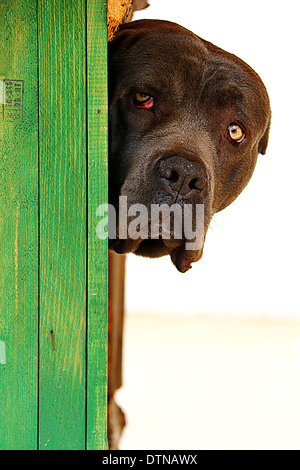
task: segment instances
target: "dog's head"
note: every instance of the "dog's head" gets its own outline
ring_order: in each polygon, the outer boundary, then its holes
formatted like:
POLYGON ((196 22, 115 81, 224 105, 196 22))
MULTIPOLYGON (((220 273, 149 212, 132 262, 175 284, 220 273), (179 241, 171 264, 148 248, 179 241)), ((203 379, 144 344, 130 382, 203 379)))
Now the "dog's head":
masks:
POLYGON ((242 60, 201 39, 191 32, 176 24, 157 20, 141 20, 123 26, 109 46, 109 202, 120 212, 120 196, 125 197, 128 213, 127 224, 132 223, 133 212, 128 209, 138 204, 147 210, 139 220, 140 235, 132 236, 128 232, 121 237, 117 227, 116 238, 109 241, 110 248, 120 253, 133 252, 141 256, 157 257, 169 254, 179 271, 184 272, 202 256, 204 238, 213 215, 227 206, 240 194, 251 178, 259 153, 266 153, 271 114, 268 95, 260 77, 242 60), (163 204, 167 207, 174 205, 169 222, 169 236, 164 237, 164 223, 161 211, 158 219, 157 232, 151 238, 153 208, 163 204), (190 232, 197 241, 193 246, 186 243, 190 232), (204 217, 198 217, 197 207, 204 207, 204 217), (197 240, 197 230, 201 230, 202 237, 197 240))

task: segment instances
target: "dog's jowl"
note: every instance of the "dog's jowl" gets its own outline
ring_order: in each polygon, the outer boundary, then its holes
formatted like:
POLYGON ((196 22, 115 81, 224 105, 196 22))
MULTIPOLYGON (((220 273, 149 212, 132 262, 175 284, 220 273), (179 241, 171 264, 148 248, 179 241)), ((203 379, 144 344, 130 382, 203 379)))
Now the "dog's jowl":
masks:
POLYGON ((119 253, 133 252, 138 255, 153 257, 169 255, 179 271, 184 272, 202 256, 204 239, 212 216, 230 204, 238 196, 248 183, 254 170, 259 153, 266 153, 271 114, 268 94, 259 76, 242 60, 204 40, 177 24, 156 20, 142 20, 123 25, 109 46, 109 202, 116 212, 116 232, 109 242, 109 247, 119 253), (125 228, 120 226, 120 205, 126 201, 127 208, 125 228), (132 228, 135 207, 139 215, 135 236, 126 227, 132 228), (164 230, 163 209, 170 208, 168 230, 164 230), (153 229, 153 206, 162 209, 153 229), (200 230, 199 243, 192 243, 187 234, 191 233, 194 237, 200 230), (197 207, 203 207, 202 224, 198 219, 197 207), (139 206, 144 208, 142 215, 139 206), (190 210, 184 210, 186 205, 190 210))

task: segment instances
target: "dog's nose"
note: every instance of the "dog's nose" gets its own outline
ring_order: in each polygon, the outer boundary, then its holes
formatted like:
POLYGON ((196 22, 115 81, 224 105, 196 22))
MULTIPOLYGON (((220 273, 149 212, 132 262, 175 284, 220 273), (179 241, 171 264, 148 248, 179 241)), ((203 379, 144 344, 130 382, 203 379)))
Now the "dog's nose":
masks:
POLYGON ((204 167, 201 163, 190 161, 182 157, 172 156, 159 161, 158 169, 160 177, 162 178, 164 183, 167 187, 181 195, 185 195, 194 190, 198 190, 202 191, 206 185, 207 181, 207 174, 204 167))

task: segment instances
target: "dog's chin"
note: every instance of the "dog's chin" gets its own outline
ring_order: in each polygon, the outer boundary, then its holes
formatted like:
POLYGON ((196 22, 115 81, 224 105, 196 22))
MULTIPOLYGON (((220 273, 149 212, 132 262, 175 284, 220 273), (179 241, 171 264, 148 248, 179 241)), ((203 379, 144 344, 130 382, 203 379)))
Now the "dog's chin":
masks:
POLYGON ((170 254, 163 240, 160 238, 158 239, 140 239, 136 240, 128 239, 121 239, 109 240, 109 248, 119 254, 133 253, 140 256, 152 258, 156 258, 164 256, 170 254))
POLYGON ((186 244, 185 240, 164 240, 160 238, 158 239, 133 240, 131 239, 117 239, 109 241, 109 249, 110 249, 119 254, 133 253, 139 256, 151 258, 157 258, 168 255, 170 256, 173 263, 179 272, 184 273, 191 269, 191 264, 201 259, 203 252, 203 246, 196 250, 190 250, 186 249, 186 244))

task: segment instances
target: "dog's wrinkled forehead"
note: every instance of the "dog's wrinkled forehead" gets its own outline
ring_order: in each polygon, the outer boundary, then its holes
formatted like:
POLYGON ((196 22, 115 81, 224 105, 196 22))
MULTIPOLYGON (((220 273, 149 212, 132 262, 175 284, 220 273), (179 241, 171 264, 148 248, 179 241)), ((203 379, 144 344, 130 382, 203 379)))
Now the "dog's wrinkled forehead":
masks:
MULTIPOLYGON (((202 106, 208 100, 218 107, 241 106, 241 110, 247 114, 246 107, 250 109, 255 121, 260 120, 264 123, 267 118, 260 103, 267 104, 268 98, 265 88, 260 78, 253 69, 237 57, 200 38, 193 33, 178 25, 163 21, 149 20, 146 27, 144 21, 139 21, 123 26, 109 47, 109 72, 110 80, 114 85, 114 91, 121 94, 134 90, 157 93, 162 92, 167 96, 172 93, 172 99, 180 104, 180 100, 189 100, 194 107, 200 102, 202 106)), ((245 116, 250 120, 252 116, 245 116)))
POLYGON ((196 68, 201 77, 204 68, 206 51, 204 47, 195 35, 183 35, 180 30, 174 29, 166 33, 158 28, 152 30, 140 31, 137 28, 126 28, 122 28, 109 48, 110 58, 110 65, 113 70, 118 70, 120 80, 125 79, 131 81, 135 78, 141 77, 144 79, 148 76, 152 83, 156 81, 158 73, 160 81, 165 82, 175 77, 170 74, 170 70, 176 71, 176 76, 183 76, 188 77, 190 71, 190 67, 196 68))

